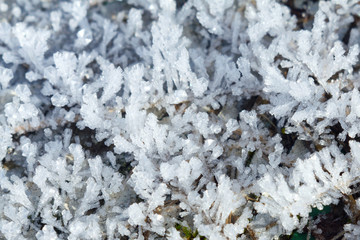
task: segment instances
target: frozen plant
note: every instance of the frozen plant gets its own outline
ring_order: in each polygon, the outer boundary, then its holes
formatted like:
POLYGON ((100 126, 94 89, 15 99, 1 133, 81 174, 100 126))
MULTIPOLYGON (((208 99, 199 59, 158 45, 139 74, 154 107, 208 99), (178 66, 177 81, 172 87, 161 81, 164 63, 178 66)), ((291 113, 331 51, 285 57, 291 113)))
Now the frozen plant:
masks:
POLYGON ((349 221, 339 228, 337 234, 348 239, 359 238, 360 130, 360 69, 359 64, 360 4, 354 0, 313 1, 295 0, 280 1, 268 0, 70 0, 62 1, 28 0, 4 0, 0 5, 0 239, 187 239, 277 239, 281 236, 316 229, 310 215, 313 208, 321 209, 328 205, 342 207, 343 217, 349 221))

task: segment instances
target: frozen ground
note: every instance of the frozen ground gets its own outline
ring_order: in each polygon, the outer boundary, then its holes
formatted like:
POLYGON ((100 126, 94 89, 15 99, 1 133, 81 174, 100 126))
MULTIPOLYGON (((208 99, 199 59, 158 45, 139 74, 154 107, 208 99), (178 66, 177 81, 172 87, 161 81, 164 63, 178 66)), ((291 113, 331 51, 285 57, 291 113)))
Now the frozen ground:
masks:
POLYGON ((270 0, 130 0, 126 1, 80 0, 69 1, 39 0, 0 1, 0 239, 71 239, 211 239, 294 239, 312 237, 318 239, 360 239, 360 200, 359 196, 360 156, 360 77, 359 73, 360 3, 353 0, 313 1, 291 0, 278 1, 270 0))

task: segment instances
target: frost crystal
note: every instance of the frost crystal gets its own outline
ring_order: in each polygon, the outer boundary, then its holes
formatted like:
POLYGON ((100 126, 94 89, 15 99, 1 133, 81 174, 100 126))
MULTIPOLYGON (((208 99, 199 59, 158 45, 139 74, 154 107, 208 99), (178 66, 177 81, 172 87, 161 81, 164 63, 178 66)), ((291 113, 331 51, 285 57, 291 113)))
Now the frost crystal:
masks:
POLYGON ((359 69, 360 6, 358 1, 248 0, 98 0, 0 1, 0 239, 187 239, 278 239, 282 236, 303 232, 320 239, 334 239, 336 234, 321 227, 334 215, 313 217, 312 211, 329 207, 341 213, 340 219, 345 219, 343 226, 333 230, 347 239, 359 239, 360 119, 359 69))

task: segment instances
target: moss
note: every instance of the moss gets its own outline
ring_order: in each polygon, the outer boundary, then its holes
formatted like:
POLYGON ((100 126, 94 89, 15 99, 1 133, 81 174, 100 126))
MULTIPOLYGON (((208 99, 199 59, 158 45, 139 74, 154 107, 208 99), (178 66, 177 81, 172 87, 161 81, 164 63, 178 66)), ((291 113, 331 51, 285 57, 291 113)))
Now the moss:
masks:
POLYGON ((250 166, 252 160, 254 156, 256 151, 249 151, 246 159, 245 164, 246 167, 250 166))
POLYGON ((183 238, 187 240, 191 240, 194 239, 199 236, 200 240, 207 240, 207 238, 203 236, 200 236, 197 230, 193 230, 189 227, 184 226, 180 224, 176 224, 175 227, 180 233, 183 238))

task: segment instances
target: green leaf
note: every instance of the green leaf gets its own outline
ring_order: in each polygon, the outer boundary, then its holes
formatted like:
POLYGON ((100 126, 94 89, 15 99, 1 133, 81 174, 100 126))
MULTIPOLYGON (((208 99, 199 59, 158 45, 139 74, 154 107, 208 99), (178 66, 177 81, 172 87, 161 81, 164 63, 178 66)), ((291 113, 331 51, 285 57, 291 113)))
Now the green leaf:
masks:
MULTIPOLYGON (((300 233, 297 232, 293 233, 290 239, 291 240, 306 240, 307 238, 307 233, 300 233)), ((312 237, 311 235, 310 240, 315 240, 313 236, 312 237)))
POLYGON ((326 214, 330 212, 331 210, 331 206, 329 205, 325 206, 324 206, 322 210, 320 210, 317 208, 312 208, 312 210, 310 214, 308 215, 311 216, 313 219, 319 215, 326 214))

